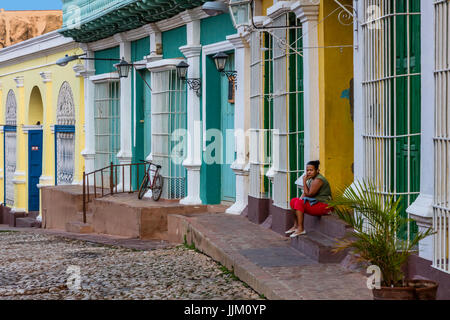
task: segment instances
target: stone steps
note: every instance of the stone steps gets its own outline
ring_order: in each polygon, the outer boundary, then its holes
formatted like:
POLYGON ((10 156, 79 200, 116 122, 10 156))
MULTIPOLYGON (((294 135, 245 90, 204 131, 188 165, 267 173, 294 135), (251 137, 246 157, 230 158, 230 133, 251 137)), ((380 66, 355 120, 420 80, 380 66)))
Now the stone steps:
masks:
POLYGON ((332 252, 338 239, 329 237, 320 232, 314 230, 310 231, 307 231, 306 235, 302 235, 291 239, 291 246, 298 250, 315 261, 322 263, 338 263, 342 261, 348 253, 346 251, 337 253, 332 252))
POLYGON ((339 240, 345 238, 352 229, 347 225, 335 216, 331 214, 326 216, 318 217, 305 214, 304 219, 304 226, 307 233, 298 237, 291 239, 291 246, 303 253, 312 259, 320 263, 341 263, 347 255, 350 250, 345 250, 337 253, 333 252, 339 240))
POLYGON ((346 236, 352 230, 351 227, 346 224, 337 217, 332 214, 326 216, 318 217, 305 214, 304 219, 304 224, 305 230, 310 230, 312 229, 322 233, 330 237, 337 238, 342 238, 346 236))
POLYGON ((67 232, 76 233, 86 234, 89 233, 93 233, 93 214, 89 211, 86 212, 86 223, 83 223, 83 212, 81 211, 82 212, 77 212, 77 220, 68 222, 65 225, 65 229, 67 232))
POLYGON ((41 222, 38 221, 34 218, 28 217, 24 217, 22 218, 16 218, 16 220, 15 227, 22 228, 40 228, 41 226, 41 222))
POLYGON ((72 222, 67 222, 65 226, 65 230, 68 232, 75 233, 87 234, 88 233, 93 233, 93 229, 91 224, 80 222, 82 221, 70 221, 72 222))

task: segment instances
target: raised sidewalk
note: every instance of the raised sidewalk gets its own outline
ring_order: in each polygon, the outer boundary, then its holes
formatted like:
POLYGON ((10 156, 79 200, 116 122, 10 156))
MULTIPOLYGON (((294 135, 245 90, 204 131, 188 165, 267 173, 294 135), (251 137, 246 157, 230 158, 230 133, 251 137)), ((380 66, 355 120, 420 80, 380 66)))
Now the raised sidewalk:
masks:
POLYGON ((367 287, 367 277, 361 273, 353 271, 344 267, 346 260, 341 263, 320 263, 301 253, 290 244, 290 239, 249 221, 244 217, 218 213, 216 214, 190 214, 185 216, 173 215, 168 218, 169 240, 176 242, 186 242, 190 244, 194 244, 197 249, 210 256, 234 272, 236 276, 269 299, 326 299, 337 300, 346 299, 350 300, 373 299, 371 291, 367 287))

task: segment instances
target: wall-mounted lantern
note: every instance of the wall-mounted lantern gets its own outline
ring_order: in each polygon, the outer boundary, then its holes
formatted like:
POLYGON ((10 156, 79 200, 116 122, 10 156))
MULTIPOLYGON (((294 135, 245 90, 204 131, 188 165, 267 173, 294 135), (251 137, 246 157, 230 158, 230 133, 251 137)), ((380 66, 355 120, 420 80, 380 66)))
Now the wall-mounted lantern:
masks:
POLYGON ((212 57, 214 60, 217 69, 220 73, 225 74, 230 82, 234 82, 235 84, 237 77, 237 71, 232 70, 234 71, 225 70, 226 63, 228 58, 228 55, 222 52, 218 53, 212 57))
POLYGON ((187 70, 189 66, 185 61, 181 61, 176 67, 178 76, 182 81, 186 81, 190 89, 195 91, 196 95, 199 96, 201 95, 200 91, 201 87, 201 79, 197 78, 188 78, 186 77, 187 73, 187 70))
POLYGON ((230 0, 229 3, 230 12, 233 22, 235 28, 237 29, 240 25, 250 26, 252 19, 252 0, 230 0))
POLYGON ((120 79, 121 78, 127 78, 129 74, 130 70, 133 66, 133 64, 128 63, 123 57, 119 63, 114 65, 114 66, 117 70, 120 79))
POLYGON ((219 72, 226 75, 228 79, 229 83, 228 90, 228 100, 230 103, 234 103, 235 90, 237 87, 237 71, 235 71, 225 70, 226 63, 228 58, 228 55, 223 52, 216 53, 213 57, 216 67, 218 71, 219 72))

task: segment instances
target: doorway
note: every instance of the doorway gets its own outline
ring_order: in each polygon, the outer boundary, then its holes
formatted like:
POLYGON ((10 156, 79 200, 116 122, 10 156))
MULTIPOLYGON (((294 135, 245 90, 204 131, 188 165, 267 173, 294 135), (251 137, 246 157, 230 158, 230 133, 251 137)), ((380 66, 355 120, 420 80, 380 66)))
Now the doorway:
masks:
MULTIPOLYGON (((221 202, 234 202, 235 200, 236 187, 235 178, 235 174, 231 168, 231 164, 236 159, 235 149, 234 126, 234 111, 235 83, 234 81, 230 81, 225 75, 221 75, 220 84, 220 123, 223 140, 223 147, 222 152, 223 158, 223 162, 221 166, 221 180, 222 184, 221 189, 221 202)), ((226 65, 225 70, 234 70, 234 55, 230 53, 226 65)))
POLYGON ((39 188, 36 186, 39 184, 39 180, 42 173, 42 140, 43 138, 42 129, 37 130, 30 130, 28 134, 28 173, 28 195, 29 193, 28 202, 28 212, 39 211, 40 207, 39 194, 39 188))

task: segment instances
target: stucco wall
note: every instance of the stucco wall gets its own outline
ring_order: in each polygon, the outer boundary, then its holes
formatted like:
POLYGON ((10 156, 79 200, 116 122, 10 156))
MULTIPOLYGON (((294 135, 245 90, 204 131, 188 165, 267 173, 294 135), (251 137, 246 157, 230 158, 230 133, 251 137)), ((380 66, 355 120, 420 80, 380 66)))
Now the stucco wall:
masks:
MULTIPOLYGON (((320 117, 320 152, 321 170, 330 183, 334 194, 338 189, 351 184, 353 180, 352 164, 353 160, 353 122, 351 114, 350 97, 350 81, 353 77, 353 48, 348 46, 353 44, 353 25, 344 25, 339 22, 338 15, 335 13, 319 24, 319 47, 329 47, 319 49, 320 117), (330 47, 345 45, 348 47, 339 48, 330 47)), ((325 1, 320 4, 319 21, 321 21, 337 8, 337 4, 331 1, 325 1)), ((352 0, 344 0, 343 4, 352 5, 352 0)))

